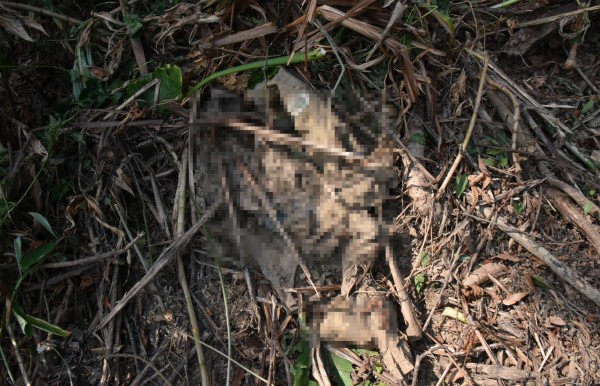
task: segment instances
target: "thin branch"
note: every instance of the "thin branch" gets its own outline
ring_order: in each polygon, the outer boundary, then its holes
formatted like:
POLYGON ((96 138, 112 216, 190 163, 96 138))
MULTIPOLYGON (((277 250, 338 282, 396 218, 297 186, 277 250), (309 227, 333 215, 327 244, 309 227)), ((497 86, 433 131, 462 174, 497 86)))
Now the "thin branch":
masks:
POLYGON ((469 143, 479 112, 479 108, 483 94, 484 88, 486 81, 487 72, 489 61, 489 57, 484 54, 484 61, 479 79, 479 85, 474 107, 473 106, 473 111, 467 132, 458 154, 451 168, 436 195, 436 200, 440 199, 442 194, 451 180, 463 157, 463 152, 465 152, 469 143))

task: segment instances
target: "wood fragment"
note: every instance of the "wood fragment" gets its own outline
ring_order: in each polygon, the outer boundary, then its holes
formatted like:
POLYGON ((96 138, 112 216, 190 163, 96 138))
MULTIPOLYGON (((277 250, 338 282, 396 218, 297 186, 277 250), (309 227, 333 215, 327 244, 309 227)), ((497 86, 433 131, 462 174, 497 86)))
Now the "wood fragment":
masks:
POLYGON ((420 340, 423 335, 423 330, 414 310, 410 298, 406 289, 406 285, 401 275, 394 258, 391 246, 388 244, 386 247, 386 259, 387 257, 389 267, 391 271, 394 282, 394 284, 401 307, 401 313, 407 325, 406 333, 410 341, 411 340, 420 340))
POLYGON ((550 188, 546 189, 547 197, 558 210, 560 212, 564 219, 576 225, 586 236, 588 240, 596 250, 600 257, 600 227, 592 223, 589 218, 584 213, 583 208, 577 208, 557 189, 550 188))
POLYGON ((507 268, 505 265, 496 263, 489 263, 481 266, 474 271, 462 281, 463 286, 468 286, 477 285, 479 286, 485 283, 490 280, 490 276, 501 276, 507 272, 507 268))
MULTIPOLYGON (((596 305, 600 306, 600 291, 589 283, 575 271, 561 262, 545 248, 534 241, 528 236, 516 228, 510 226, 507 219, 503 216, 498 216, 496 224, 498 227, 526 249, 541 260, 558 276, 567 283, 571 285, 590 300, 594 302, 596 305)), ((491 214, 492 208, 485 208, 483 211, 486 216, 491 214)))
POLYGON ((468 369, 472 370, 480 375, 484 375, 491 378, 500 378, 504 380, 517 382, 535 378, 538 378, 542 375, 538 372, 522 370, 513 367, 509 367, 494 365, 488 365, 472 363, 468 363, 464 366, 468 369))

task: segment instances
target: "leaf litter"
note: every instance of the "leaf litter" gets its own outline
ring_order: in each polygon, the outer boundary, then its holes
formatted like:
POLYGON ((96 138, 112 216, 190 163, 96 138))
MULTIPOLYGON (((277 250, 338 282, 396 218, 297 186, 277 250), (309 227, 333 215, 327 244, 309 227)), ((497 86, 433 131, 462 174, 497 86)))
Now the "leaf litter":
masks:
MULTIPOLYGON (((7 383, 88 384, 309 384, 511 384, 515 383, 596 384, 600 379, 597 349, 600 296, 598 288, 598 99, 599 5, 568 2, 520 2, 493 7, 497 2, 309 2, 286 6, 276 3, 132 4, 45 8, 2 1, 0 26, 5 32, 1 57, 0 212, 3 256, 0 262, 3 302, 13 313, 3 313, 2 346, 5 361, 0 373, 7 383), (311 51, 323 47, 328 54, 318 60, 290 65, 286 70, 303 88, 287 95, 310 97, 338 85, 330 110, 311 110, 303 122, 290 110, 283 81, 251 109, 230 111, 227 122, 216 122, 228 105, 190 125, 190 111, 204 113, 197 100, 183 98, 193 86, 218 71, 254 62, 311 51), (185 168, 190 133, 207 119, 237 145, 239 160, 206 168, 185 168), (383 134, 364 132, 383 109, 368 98, 348 99, 344 95, 383 95, 391 117, 386 152, 373 151, 383 134), (347 127, 335 136, 311 131, 317 116, 336 118, 347 127), (322 196, 327 183, 344 199, 311 202, 310 189, 322 196), (37 251, 49 251, 27 266, 27 280, 19 279, 19 256, 36 256, 37 251), (376 175, 360 172, 361 164, 386 164, 376 175), (342 233, 358 243, 344 249, 335 244, 342 233), (16 316, 32 322, 26 334, 17 327, 16 316), (175 258, 184 262, 185 283, 177 276, 175 258), (254 249, 266 255, 259 261, 244 260, 254 249), (219 205, 215 190, 234 192, 219 205), (305 185, 280 176, 293 171, 305 185), (198 325, 194 328, 187 304, 192 304, 198 325), (348 185, 362 194, 344 194, 348 185), (204 345, 195 346, 192 329, 204 345), (365 158, 364 145, 376 156, 365 158)), ((200 97, 219 91, 243 101, 247 80, 273 73, 262 68, 212 81, 200 97)), ((213 149, 189 147, 206 157, 213 149)))

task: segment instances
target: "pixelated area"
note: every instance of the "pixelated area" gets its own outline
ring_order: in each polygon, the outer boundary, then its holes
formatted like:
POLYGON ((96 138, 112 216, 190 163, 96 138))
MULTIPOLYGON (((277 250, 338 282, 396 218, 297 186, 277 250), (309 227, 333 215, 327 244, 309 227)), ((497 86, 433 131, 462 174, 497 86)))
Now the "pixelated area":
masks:
POLYGON ((385 298, 361 296, 346 299, 341 297, 308 302, 304 303, 302 313, 306 324, 309 328, 311 344, 315 346, 319 341, 327 341, 336 346, 357 345, 364 347, 378 347, 384 350, 390 345, 394 345, 396 341, 397 322, 396 311, 393 303, 385 298))
POLYGON ((330 97, 328 93, 299 92, 281 96, 275 87, 244 93, 213 90, 210 96, 196 99, 191 120, 195 169, 203 171, 204 198, 208 205, 222 196, 224 203, 208 226, 217 253, 222 259, 250 262, 266 260, 271 264, 362 262, 371 260, 387 235, 391 220, 380 213, 381 203, 388 199, 393 180, 392 151, 387 133, 390 124, 386 105, 378 101, 360 97, 330 97))

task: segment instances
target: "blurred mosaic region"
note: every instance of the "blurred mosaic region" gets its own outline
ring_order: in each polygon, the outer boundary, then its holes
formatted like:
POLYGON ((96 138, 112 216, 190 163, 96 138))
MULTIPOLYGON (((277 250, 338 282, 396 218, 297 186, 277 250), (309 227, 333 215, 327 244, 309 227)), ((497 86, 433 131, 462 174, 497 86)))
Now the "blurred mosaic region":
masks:
POLYGON ((294 265, 301 263, 362 263, 373 260, 388 236, 391 219, 383 214, 383 203, 390 198, 390 191, 393 187, 393 156, 389 133, 390 125, 388 106, 373 96, 365 97, 346 93, 342 96, 331 96, 331 92, 317 92, 300 88, 285 90, 287 85, 264 86, 253 90, 237 93, 221 90, 212 90, 209 95, 198 95, 191 117, 195 169, 201 173, 202 198, 207 206, 219 199, 223 204, 208 226, 216 252, 221 258, 259 264, 294 265))

